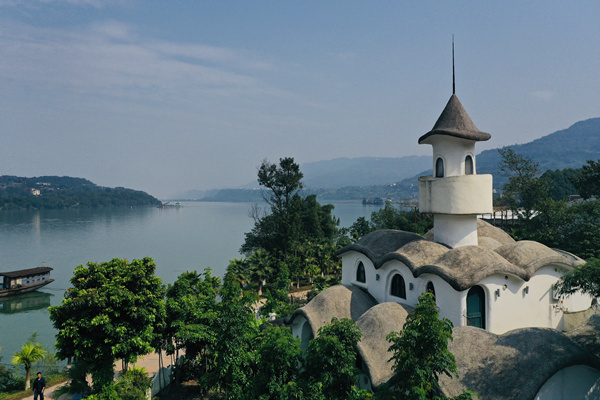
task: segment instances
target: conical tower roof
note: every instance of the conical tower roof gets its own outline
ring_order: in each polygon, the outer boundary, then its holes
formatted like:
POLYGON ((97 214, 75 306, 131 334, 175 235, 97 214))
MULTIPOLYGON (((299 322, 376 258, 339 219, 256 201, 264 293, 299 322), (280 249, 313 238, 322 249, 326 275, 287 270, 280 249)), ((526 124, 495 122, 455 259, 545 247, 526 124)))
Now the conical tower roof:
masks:
POLYGON ((419 144, 428 143, 427 138, 436 135, 446 135, 476 141, 486 141, 491 138, 491 134, 480 131, 475 125, 465 110, 457 96, 453 94, 447 104, 434 126, 432 130, 419 138, 419 144))

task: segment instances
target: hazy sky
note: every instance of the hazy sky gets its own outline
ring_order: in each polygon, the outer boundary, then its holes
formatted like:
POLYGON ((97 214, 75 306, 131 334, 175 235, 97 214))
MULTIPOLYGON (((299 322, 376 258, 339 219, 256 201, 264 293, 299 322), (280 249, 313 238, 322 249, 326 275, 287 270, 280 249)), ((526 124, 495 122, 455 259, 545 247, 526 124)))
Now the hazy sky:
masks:
POLYGON ((184 190, 234 187, 254 180, 260 160, 292 156, 300 163, 336 158, 369 156, 390 157, 431 153, 431 146, 418 146, 417 138, 430 130, 452 93, 451 39, 455 35, 457 94, 478 128, 492 134, 492 140, 478 145, 477 150, 530 141, 584 119, 600 116, 600 2, 534 1, 278 1, 0 0, 0 174, 23 176, 64 175, 87 178, 100 185, 133 187, 163 198, 184 190))

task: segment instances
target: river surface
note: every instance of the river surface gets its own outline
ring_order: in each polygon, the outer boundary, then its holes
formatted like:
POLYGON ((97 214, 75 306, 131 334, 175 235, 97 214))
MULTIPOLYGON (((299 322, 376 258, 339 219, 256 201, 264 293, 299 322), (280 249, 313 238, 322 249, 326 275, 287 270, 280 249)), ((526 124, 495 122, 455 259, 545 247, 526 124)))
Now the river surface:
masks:
MULTIPOLYGON (((48 317, 47 307, 60 304, 75 267, 89 261, 102 262, 115 258, 137 259, 151 256, 157 265, 156 274, 166 284, 174 282, 182 272, 211 268, 214 274, 222 277, 230 259, 241 257, 239 249, 244 240, 244 233, 250 231, 254 222, 249 216, 251 203, 228 203, 188 202, 181 208, 124 208, 24 211, 0 211, 0 272, 36 267, 42 265, 54 268, 50 275, 55 281, 40 291, 0 301, 0 354, 3 358, 0 363, 7 364, 14 353, 33 332, 38 332, 40 342, 48 348, 53 348, 55 332, 48 317)), ((368 217, 378 206, 364 206, 358 202, 332 202, 335 206, 333 214, 340 219, 340 226, 348 227, 360 216, 368 217)))

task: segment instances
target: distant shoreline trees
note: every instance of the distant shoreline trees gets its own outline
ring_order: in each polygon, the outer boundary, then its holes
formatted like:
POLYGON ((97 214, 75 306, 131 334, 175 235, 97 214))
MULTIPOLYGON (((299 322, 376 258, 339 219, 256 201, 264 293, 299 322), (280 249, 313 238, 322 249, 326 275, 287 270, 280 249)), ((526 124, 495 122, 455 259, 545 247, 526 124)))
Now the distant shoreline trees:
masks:
POLYGON ((157 206, 161 204, 159 200, 145 192, 121 187, 113 188, 99 186, 86 179, 69 177, 47 176, 28 178, 4 175, 0 177, 0 210, 51 209, 84 208, 131 206, 157 206))

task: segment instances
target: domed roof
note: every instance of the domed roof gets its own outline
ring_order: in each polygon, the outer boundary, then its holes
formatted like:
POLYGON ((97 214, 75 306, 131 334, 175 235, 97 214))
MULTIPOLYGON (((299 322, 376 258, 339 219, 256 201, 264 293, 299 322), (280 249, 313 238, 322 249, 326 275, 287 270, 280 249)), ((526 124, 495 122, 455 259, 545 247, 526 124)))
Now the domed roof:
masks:
POLYGON ((393 230, 383 230, 372 232, 357 242, 338 251, 338 256, 353 250, 366 255, 377 270, 390 260, 397 260, 405 264, 411 271, 415 277, 428 273, 438 275, 458 291, 466 290, 492 274, 510 274, 527 281, 541 268, 550 264, 570 268, 583 263, 581 259, 569 253, 558 251, 533 241, 522 241, 516 242, 505 232, 482 220, 477 220, 479 246, 465 246, 452 249, 427 239, 433 237, 433 230, 429 231, 424 237, 411 233, 393 230))
POLYGON ((362 315, 357 322, 357 325, 363 335, 361 340, 357 345, 358 351, 367 367, 370 374, 372 385, 377 386, 388 381, 393 374, 392 369, 393 363, 389 361, 392 355, 388 350, 390 344, 386 338, 387 334, 391 332, 401 332, 409 312, 415 311, 412 308, 407 311, 406 306, 393 302, 384 302, 373 307, 362 315))
POLYGON ((475 125, 465 110, 457 96, 453 94, 439 117, 432 130, 419 138, 418 144, 430 144, 429 137, 436 135, 442 135, 451 136, 474 141, 486 141, 491 138, 491 134, 480 131, 475 125))
POLYGON ((310 324, 314 336, 316 336, 320 328, 331 321, 332 317, 353 319, 355 322, 364 313, 372 307, 378 302, 369 294, 355 286, 349 285, 336 285, 320 293, 305 306, 296 310, 286 323, 291 323, 298 316, 304 316, 310 324))
POLYGON ((451 379, 444 375, 440 375, 440 385, 445 395, 450 397, 459 395, 466 389, 474 391, 483 399, 533 399, 546 381, 560 370, 573 365, 584 365, 598 369, 600 365, 597 358, 582 349, 571 339, 559 331, 548 328, 527 328, 514 330, 502 335, 496 335, 480 328, 466 326, 453 328, 453 339, 449 344, 449 349, 455 357, 459 378, 451 379))

